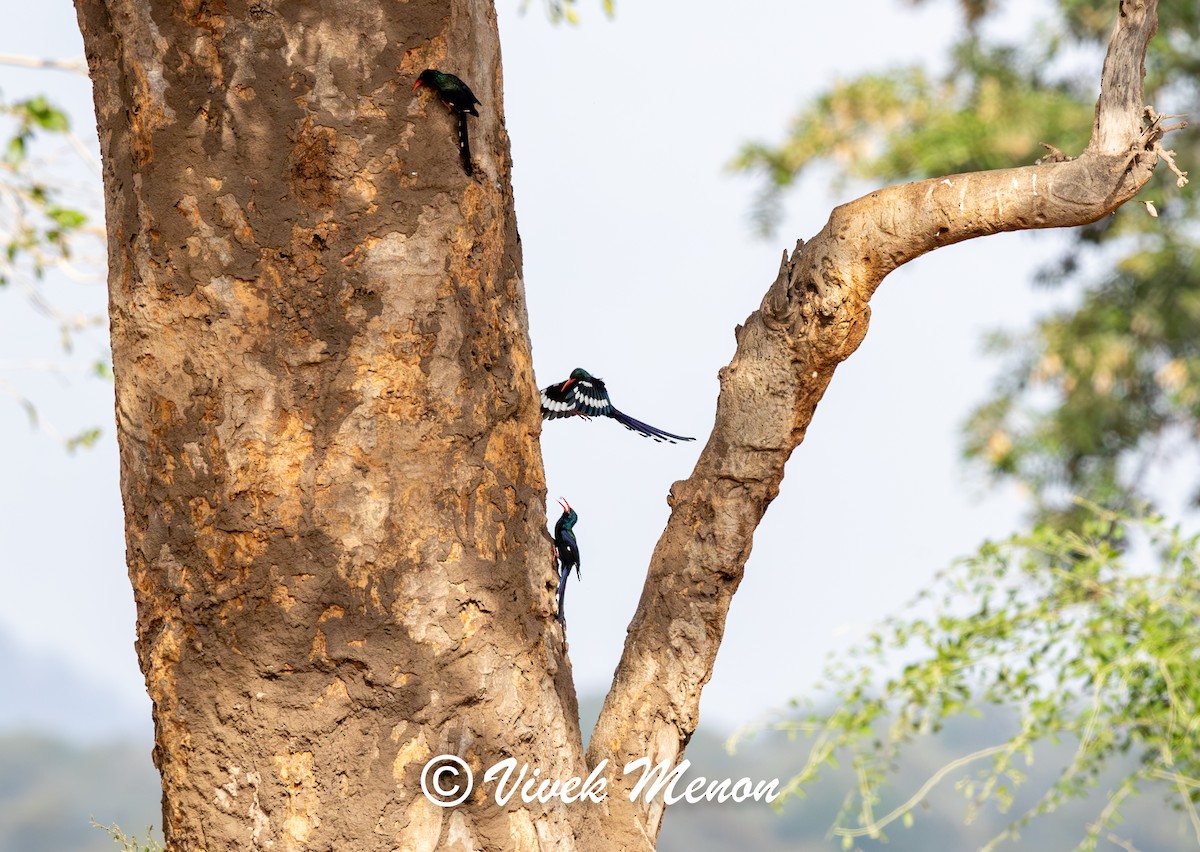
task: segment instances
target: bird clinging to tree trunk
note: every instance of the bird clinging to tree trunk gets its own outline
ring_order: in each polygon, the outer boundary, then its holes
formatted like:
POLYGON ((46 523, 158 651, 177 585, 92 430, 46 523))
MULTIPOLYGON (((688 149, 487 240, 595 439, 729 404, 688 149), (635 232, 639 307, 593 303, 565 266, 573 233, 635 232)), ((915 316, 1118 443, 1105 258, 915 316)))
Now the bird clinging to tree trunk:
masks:
POLYGON ((552 419, 574 416, 605 416, 613 418, 629 429, 660 442, 692 441, 696 439, 672 434, 637 420, 616 409, 610 401, 604 381, 591 375, 581 368, 575 368, 566 381, 549 386, 541 391, 541 411, 543 419, 552 419))
POLYGON ((467 115, 480 115, 474 106, 481 103, 466 84, 456 75, 434 69, 425 69, 419 76, 413 87, 413 91, 423 85, 430 87, 437 95, 449 111, 457 113, 459 130, 459 142, 463 165, 467 175, 474 175, 469 143, 467 115))
POLYGON ((565 587, 572 567, 575 568, 577 579, 581 580, 579 548, 573 530, 575 524, 578 520, 578 515, 563 497, 558 501, 563 508, 563 513, 556 523, 554 536, 556 556, 559 568, 559 582, 557 595, 558 605, 557 618, 565 627, 565 587))

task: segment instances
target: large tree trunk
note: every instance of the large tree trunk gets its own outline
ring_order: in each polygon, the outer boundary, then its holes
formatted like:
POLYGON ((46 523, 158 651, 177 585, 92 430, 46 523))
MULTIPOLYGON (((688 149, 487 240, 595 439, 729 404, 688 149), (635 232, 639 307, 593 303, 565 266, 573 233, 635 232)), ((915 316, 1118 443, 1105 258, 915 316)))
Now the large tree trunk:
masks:
POLYGON ((93 79, 103 155, 110 256, 110 310, 128 562, 138 606, 138 652, 154 707, 157 764, 164 780, 164 832, 172 849, 419 849, 456 836, 466 848, 522 848, 545 836, 571 835, 560 810, 488 807, 480 796, 451 811, 432 806, 420 793, 420 768, 432 754, 457 753, 476 768, 510 754, 562 776, 583 771, 573 684, 552 613, 554 575, 546 539, 539 410, 532 372, 502 104, 496 20, 488 0, 211 3, 79 0, 78 11, 93 79), (473 128, 476 176, 463 174, 454 119, 426 89, 410 91, 419 72, 432 65, 468 79, 483 103, 473 128))
POLYGON ((933 248, 995 231, 1083 224, 1113 211, 1149 180, 1163 128, 1141 120, 1141 58, 1155 25, 1155 2, 1121 4, 1092 145, 1079 160, 891 187, 837 209, 822 234, 786 259, 761 308, 739 329, 737 356, 724 372, 716 426, 692 477, 672 488, 673 515, 657 548, 617 675, 584 761, 571 676, 554 610, 539 432, 503 118, 496 23, 488 0, 333 0, 327 3, 76 0, 93 80, 104 162, 116 403, 129 567, 138 607, 138 652, 153 702, 166 836, 171 849, 651 849, 660 828, 662 800, 629 802, 622 766, 639 757, 676 762, 699 720, 697 708, 756 529, 836 367, 864 337, 870 296, 889 270, 933 248), (462 757, 476 774, 507 756, 532 764, 545 779, 583 776, 607 759, 610 797, 603 803, 494 804, 494 786, 478 785, 459 807, 442 810, 421 795, 422 766, 441 752, 462 757), (458 73, 484 101, 473 127, 475 176, 460 165, 453 115, 411 83, 426 66, 458 73))

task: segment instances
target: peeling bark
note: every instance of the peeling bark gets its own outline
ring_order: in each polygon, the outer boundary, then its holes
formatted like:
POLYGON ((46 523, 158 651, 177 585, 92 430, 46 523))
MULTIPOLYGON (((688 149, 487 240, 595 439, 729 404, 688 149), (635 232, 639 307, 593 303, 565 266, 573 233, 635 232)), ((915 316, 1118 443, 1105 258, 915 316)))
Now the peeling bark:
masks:
MULTIPOLYGON (((674 484, 669 500, 673 512, 653 554, 640 603, 630 627, 622 658, 586 753, 590 767, 606 760, 616 768, 643 756, 675 765, 697 725, 700 692, 711 676, 731 599, 741 580, 755 529, 779 490, 786 461, 801 441, 836 368, 864 340, 870 316, 869 300, 885 276, 900 265, 942 246, 1001 231, 1079 226, 1109 215, 1147 183, 1160 156, 1158 142, 1166 128, 1143 113, 1143 62, 1147 44, 1157 27, 1157 3, 1123 1, 1102 73, 1102 87, 1091 144, 1077 160, 1018 168, 958 175, 884 188, 835 209, 821 234, 787 254, 759 309, 736 329, 737 347, 733 361, 721 371, 716 424, 690 478, 674 484)), ((616 778, 604 821, 633 829, 645 849, 654 847, 663 814, 661 801, 629 803, 627 792, 637 778, 616 778)))

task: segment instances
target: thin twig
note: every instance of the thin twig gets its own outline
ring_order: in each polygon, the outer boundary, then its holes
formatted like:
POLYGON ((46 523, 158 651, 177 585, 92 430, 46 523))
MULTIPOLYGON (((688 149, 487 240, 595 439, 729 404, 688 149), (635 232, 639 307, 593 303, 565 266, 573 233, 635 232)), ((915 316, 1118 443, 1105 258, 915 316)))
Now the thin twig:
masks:
POLYGON ((102 175, 101 165, 91 150, 89 150, 82 140, 74 131, 70 131, 67 135, 70 144, 79 156, 93 173, 98 176, 102 175))
POLYGON ((935 772, 913 796, 884 817, 866 826, 856 829, 836 828, 835 834, 846 837, 873 836, 877 835, 881 829, 912 809, 949 773, 970 763, 1007 750, 1011 745, 1007 743, 976 751, 948 763, 935 772))
POLYGON ((59 70, 87 76, 88 71, 86 62, 83 58, 64 60, 40 58, 20 55, 0 54, 0 64, 6 65, 53 70, 59 70))

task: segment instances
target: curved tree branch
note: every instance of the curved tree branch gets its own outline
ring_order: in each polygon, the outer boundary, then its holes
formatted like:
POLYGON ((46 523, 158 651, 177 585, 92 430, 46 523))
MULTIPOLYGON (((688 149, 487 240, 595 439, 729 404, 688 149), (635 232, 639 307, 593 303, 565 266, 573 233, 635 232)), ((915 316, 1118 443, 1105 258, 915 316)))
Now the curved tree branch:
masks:
POLYGON ((884 188, 835 209, 822 232, 785 258, 759 309, 736 329, 738 346, 732 362, 721 371, 716 425, 691 477, 674 485, 669 500, 673 512, 653 555, 639 606, 630 626, 623 656, 588 748, 590 767, 608 759, 614 787, 607 801, 609 824, 634 825, 648 847, 653 847, 665 805, 659 801, 629 803, 628 792, 636 778, 620 779, 624 764, 641 757, 676 763, 697 724, 700 692, 711 675, 729 607, 751 549, 753 532, 779 489, 787 459, 801 441, 837 366, 857 348, 867 332, 870 298, 885 276, 898 266, 942 246, 1001 231, 1080 226, 1110 214, 1144 187, 1160 157, 1162 129, 1157 115, 1142 106, 1145 47, 1157 28, 1157 3, 1128 1, 1122 6, 1107 53, 1091 144, 1078 159, 1010 169, 957 175, 884 188))

